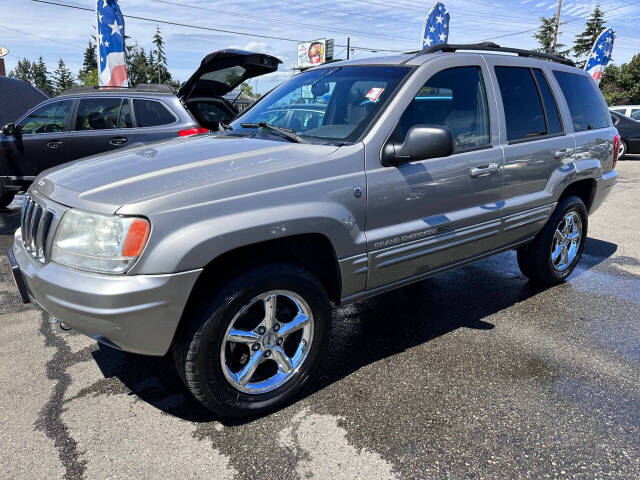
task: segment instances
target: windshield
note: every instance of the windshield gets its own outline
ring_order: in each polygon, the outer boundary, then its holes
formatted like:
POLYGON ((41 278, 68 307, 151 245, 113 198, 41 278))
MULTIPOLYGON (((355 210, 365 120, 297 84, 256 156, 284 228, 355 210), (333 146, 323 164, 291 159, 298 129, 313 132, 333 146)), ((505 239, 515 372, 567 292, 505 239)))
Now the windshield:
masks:
MULTIPOLYGON (((245 127, 250 124, 259 124, 265 122, 269 125, 289 129, 308 141, 351 143, 356 141, 364 132, 410 70, 410 67, 368 66, 346 66, 311 70, 293 77, 268 94, 253 107, 231 124, 233 128, 232 134, 256 134, 256 129, 245 127)), ((273 136, 266 128, 258 129, 261 134, 273 136)))

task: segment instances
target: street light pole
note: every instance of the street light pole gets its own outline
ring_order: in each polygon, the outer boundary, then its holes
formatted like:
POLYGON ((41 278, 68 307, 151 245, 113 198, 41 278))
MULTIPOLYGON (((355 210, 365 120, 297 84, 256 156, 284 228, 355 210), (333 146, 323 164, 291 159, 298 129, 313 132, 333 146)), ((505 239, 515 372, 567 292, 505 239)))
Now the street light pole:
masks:
POLYGON ((558 0, 558 7, 555 20, 555 29, 554 34, 553 49, 553 53, 556 53, 557 47, 557 41, 559 29, 560 20, 562 4, 562 0, 558 0))

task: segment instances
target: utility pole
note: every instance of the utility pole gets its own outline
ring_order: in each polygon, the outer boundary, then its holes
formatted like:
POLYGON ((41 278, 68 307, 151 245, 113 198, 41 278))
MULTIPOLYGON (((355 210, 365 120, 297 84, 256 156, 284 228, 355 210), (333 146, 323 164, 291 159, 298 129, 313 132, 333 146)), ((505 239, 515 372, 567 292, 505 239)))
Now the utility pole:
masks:
POLYGON ((348 37, 347 40, 347 60, 351 59, 350 58, 350 37, 348 37))
POLYGON ((553 51, 555 53, 557 49, 557 41, 559 29, 560 20, 562 4, 562 0, 558 0, 558 7, 555 20, 555 30, 554 34, 553 51))

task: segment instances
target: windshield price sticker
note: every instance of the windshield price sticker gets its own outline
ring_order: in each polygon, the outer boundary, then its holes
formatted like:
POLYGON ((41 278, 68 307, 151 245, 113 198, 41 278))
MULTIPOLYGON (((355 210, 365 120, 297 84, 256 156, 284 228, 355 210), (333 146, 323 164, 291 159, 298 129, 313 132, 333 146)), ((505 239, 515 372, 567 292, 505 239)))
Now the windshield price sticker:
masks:
POLYGON ((364 96, 368 99, 374 102, 377 102, 384 91, 384 88, 374 87, 364 96))

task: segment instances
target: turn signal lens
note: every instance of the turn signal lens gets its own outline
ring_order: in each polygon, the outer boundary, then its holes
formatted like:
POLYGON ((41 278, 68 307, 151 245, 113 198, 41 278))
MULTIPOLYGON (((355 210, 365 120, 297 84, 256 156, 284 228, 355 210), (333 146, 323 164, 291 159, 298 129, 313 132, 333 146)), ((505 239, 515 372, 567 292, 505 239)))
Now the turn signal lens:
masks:
POLYGON ((617 164, 620 148, 621 135, 617 135, 614 137, 613 146, 613 160, 612 169, 615 169, 617 164))
POLYGON ((130 227, 124 242, 122 254, 123 257, 136 257, 140 256, 145 246, 149 236, 150 230, 150 226, 148 221, 143 219, 135 219, 130 227))
POLYGON ((196 128, 192 128, 179 131, 178 134, 181 137, 185 137, 195 135, 204 134, 209 132, 209 130, 205 128, 201 127, 194 127, 196 128))

